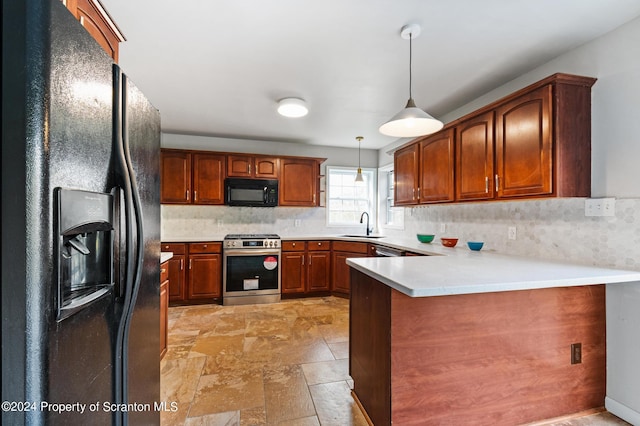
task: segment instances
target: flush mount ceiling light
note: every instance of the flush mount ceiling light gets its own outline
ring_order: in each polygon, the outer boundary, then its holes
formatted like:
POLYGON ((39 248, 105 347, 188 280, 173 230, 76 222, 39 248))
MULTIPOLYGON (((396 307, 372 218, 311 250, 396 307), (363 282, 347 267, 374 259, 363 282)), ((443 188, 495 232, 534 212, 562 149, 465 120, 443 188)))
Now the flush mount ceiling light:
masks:
POLYGON ((278 101, 278 113, 283 116, 293 118, 303 117, 308 114, 308 109, 304 100, 297 98, 285 98, 278 101))
POLYGON ((355 182, 364 182, 361 166, 360 159, 360 150, 361 142, 364 138, 361 136, 357 136, 356 139, 358 142, 358 167, 355 182))
POLYGON ((416 106, 412 96, 412 39, 417 37, 420 33, 421 29, 419 25, 415 24, 402 26, 401 33, 401 37, 410 41, 409 45, 410 49, 409 60, 409 99, 405 108, 395 115, 387 122, 380 126, 379 131, 383 134, 395 137, 413 137, 425 135, 437 132, 443 127, 443 123, 416 106))

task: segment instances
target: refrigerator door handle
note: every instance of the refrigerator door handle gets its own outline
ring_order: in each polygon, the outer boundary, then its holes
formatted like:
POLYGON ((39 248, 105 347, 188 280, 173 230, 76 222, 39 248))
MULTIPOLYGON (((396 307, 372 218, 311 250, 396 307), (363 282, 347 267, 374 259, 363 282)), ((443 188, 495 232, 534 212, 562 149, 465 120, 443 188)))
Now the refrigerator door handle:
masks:
MULTIPOLYGON (((114 90, 114 143, 116 151, 116 175, 124 190, 126 246, 126 257, 125 294, 116 342, 114 389, 115 404, 126 404, 128 400, 127 364, 128 342, 131 319, 141 281, 144 250, 143 222, 141 204, 135 176, 131 161, 128 136, 127 115, 126 107, 127 103, 127 79, 118 66, 114 64, 113 72, 114 90), (134 221, 135 223, 135 249, 134 246, 134 221)), ((128 425, 128 418, 126 412, 115 412, 114 425, 128 425)))

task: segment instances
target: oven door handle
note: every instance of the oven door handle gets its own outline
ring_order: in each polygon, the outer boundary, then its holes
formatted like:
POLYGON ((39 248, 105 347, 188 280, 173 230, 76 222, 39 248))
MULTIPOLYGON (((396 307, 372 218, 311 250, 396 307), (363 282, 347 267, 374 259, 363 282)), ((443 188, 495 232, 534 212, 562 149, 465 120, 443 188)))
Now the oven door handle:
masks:
POLYGON ((261 250, 246 250, 241 249, 237 250, 231 249, 225 249, 223 252, 225 257, 230 256, 245 256, 268 255, 275 255, 279 256, 282 252, 278 250, 269 249, 261 250))

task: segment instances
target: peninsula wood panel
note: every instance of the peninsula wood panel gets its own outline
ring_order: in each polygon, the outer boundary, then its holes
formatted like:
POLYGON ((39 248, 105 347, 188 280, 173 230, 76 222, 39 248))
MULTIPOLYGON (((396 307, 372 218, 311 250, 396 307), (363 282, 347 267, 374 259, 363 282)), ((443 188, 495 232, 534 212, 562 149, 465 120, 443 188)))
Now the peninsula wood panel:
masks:
POLYGON ((472 424, 513 425, 565 415, 604 405, 606 377, 605 306, 605 287, 601 285, 436 297, 412 298, 391 289, 391 368, 392 422, 401 425, 472 424), (582 343, 582 364, 570 364, 570 347, 571 343, 582 343))
POLYGON ((391 288, 347 266, 350 273, 351 288, 350 303, 349 355, 349 374, 354 380, 354 392, 370 418, 376 426, 385 426, 391 424, 391 356, 390 352, 391 342, 391 288))

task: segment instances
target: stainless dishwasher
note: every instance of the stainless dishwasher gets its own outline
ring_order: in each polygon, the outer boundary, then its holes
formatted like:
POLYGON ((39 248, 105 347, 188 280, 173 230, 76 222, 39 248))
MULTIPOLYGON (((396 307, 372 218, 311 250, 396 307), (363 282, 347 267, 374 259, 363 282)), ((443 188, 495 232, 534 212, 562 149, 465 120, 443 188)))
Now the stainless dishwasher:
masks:
POLYGON ((377 258, 378 257, 396 257, 403 256, 405 255, 405 251, 397 249, 384 246, 376 246, 376 250, 375 250, 377 258))

